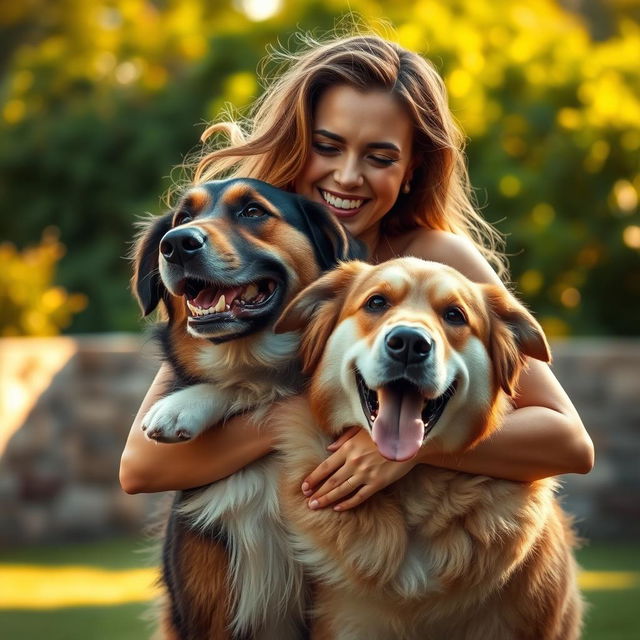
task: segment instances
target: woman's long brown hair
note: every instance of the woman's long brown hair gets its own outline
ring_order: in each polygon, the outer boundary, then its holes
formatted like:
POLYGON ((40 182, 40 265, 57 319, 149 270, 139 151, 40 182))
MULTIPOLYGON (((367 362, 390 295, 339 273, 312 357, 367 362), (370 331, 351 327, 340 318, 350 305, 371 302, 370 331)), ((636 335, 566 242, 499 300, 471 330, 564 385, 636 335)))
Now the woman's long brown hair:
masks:
POLYGON ((278 187, 291 190, 295 179, 304 167, 311 148, 311 134, 315 108, 325 88, 343 84, 362 91, 383 90, 392 93, 406 109, 414 124, 413 157, 414 167, 409 194, 401 193, 392 209, 383 217, 381 231, 391 236, 422 227, 452 232, 469 238, 503 278, 507 275, 506 262, 501 251, 502 237, 475 209, 467 171, 464 152, 464 136, 456 124, 449 109, 444 83, 432 65, 420 56, 376 35, 356 35, 319 42, 305 36, 305 49, 295 54, 279 54, 283 64, 242 125, 234 120, 212 124, 202 135, 203 142, 225 138, 225 146, 204 153, 197 162, 193 183, 234 176, 248 176, 266 181, 278 187))

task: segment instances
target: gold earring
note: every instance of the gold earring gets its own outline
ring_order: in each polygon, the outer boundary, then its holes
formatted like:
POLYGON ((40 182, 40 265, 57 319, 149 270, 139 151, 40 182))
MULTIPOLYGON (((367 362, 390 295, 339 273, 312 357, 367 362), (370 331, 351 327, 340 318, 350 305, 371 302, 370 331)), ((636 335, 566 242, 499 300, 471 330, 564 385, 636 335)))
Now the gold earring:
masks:
POLYGON ((404 194, 408 194, 410 191, 410 181, 408 180, 403 184, 402 191, 404 194))

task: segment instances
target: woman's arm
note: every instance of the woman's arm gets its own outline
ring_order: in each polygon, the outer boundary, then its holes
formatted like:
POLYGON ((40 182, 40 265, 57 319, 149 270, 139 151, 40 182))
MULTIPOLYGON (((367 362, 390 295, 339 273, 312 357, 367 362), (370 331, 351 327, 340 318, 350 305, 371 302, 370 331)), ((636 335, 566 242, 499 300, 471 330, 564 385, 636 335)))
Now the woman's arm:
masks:
MULTIPOLYGON (((303 481, 303 491, 312 508, 321 508, 342 500, 337 506, 343 509, 351 508, 407 473, 416 464, 420 462, 467 472, 519 481, 528 481, 566 473, 587 473, 593 467, 594 455, 593 444, 570 400, 546 364, 532 360, 520 378, 514 411, 505 418, 502 428, 491 437, 463 455, 444 454, 426 447, 414 461, 390 462, 379 456, 368 434, 352 432, 337 442, 337 450, 303 481), (349 499, 341 500, 352 493, 349 499)), ((403 253, 448 264, 474 281, 500 283, 499 278, 471 243, 453 234, 435 231, 425 231, 418 234, 403 253)))
POLYGON ((154 403, 160 398, 172 379, 172 373, 169 365, 163 364, 148 391, 134 420, 122 455, 119 475, 122 488, 129 494, 184 489, 205 485, 230 475, 270 452, 272 443, 269 435, 251 424, 247 416, 237 416, 229 420, 223 425, 208 429, 195 440, 178 444, 161 444, 147 438, 141 428, 141 420, 154 403))

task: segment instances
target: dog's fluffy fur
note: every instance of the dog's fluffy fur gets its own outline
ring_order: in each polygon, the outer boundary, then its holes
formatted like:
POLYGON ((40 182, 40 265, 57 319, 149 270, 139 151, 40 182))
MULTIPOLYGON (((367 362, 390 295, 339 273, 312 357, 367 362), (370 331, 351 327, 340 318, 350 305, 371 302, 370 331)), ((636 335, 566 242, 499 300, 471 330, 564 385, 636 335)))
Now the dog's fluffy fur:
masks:
POLYGON ((308 394, 284 401, 272 419, 280 437, 285 470, 280 486, 283 511, 294 534, 297 553, 318 586, 314 596, 313 640, 575 640, 580 634, 582 604, 576 585, 576 565, 571 551, 575 543, 569 521, 554 497, 555 479, 520 483, 422 465, 355 508, 341 513, 328 509, 310 510, 300 496, 300 481, 326 457, 326 444, 347 426, 358 425, 370 433, 385 456, 402 458, 422 444, 447 452, 464 452, 499 427, 527 357, 549 361, 548 345, 536 320, 500 286, 474 284, 449 267, 405 257, 375 267, 354 261, 322 277, 295 298, 280 320, 277 330, 303 330, 302 353, 311 382, 308 394), (418 411, 421 437, 415 445, 415 407, 411 404, 417 392, 422 397, 418 411), (370 389, 377 391, 380 406, 377 410, 370 389), (401 329, 405 344, 392 337, 401 329))
MULTIPOLYGON (((239 179, 207 183, 189 191, 175 211, 146 223, 136 245, 133 287, 146 316, 162 301, 168 319, 158 331, 165 357, 175 371, 178 387, 155 404, 142 421, 148 437, 166 443, 188 440, 233 414, 251 410, 255 425, 263 423, 264 413, 273 402, 300 390, 302 378, 297 358, 298 334, 274 335, 272 326, 291 297, 338 261, 364 256, 363 248, 348 237, 334 218, 321 206, 256 180, 239 179)), ((277 459, 270 455, 212 485, 178 493, 167 528, 163 556, 164 611, 161 616, 161 635, 166 638, 223 640, 234 638, 272 640, 299 638, 304 626, 304 588, 301 568, 290 555, 278 508, 277 459)))

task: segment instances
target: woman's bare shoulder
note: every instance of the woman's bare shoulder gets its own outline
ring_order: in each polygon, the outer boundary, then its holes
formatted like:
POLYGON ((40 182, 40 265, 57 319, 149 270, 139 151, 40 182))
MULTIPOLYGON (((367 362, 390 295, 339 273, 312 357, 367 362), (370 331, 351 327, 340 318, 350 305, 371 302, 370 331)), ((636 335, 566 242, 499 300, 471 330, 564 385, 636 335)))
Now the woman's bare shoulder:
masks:
POLYGON ((397 246, 403 248, 398 252, 402 255, 418 257, 427 260, 443 263, 456 269, 472 280, 479 282, 501 283, 501 281, 493 269, 471 240, 461 235, 446 231, 422 228, 406 234, 402 238, 405 242, 399 242, 397 246))

